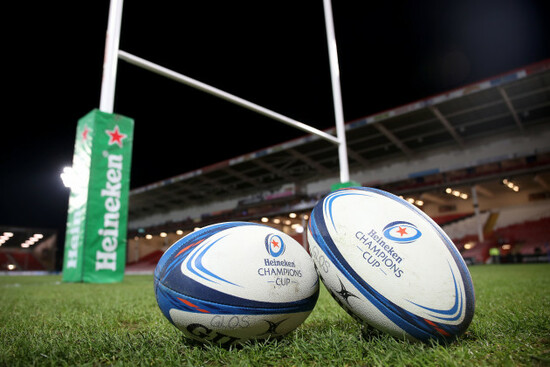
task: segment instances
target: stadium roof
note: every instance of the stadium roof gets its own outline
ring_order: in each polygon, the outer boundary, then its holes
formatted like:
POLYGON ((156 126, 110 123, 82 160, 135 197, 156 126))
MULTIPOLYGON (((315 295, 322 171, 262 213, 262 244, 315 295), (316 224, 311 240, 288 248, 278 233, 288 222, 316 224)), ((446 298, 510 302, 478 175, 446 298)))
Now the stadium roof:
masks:
MULTIPOLYGON (((467 148, 479 138, 502 133, 521 132, 540 126, 550 126, 550 59, 476 83, 347 123, 346 130, 350 171, 367 168, 372 164, 395 158, 412 158, 419 153, 446 146, 467 148)), ((277 187, 290 182, 298 183, 326 177, 337 177, 339 172, 337 146, 315 136, 310 135, 228 160, 131 190, 129 210, 130 218, 139 218, 157 213, 236 196, 244 196, 250 193, 277 187)), ((335 134, 334 129, 328 129, 328 133, 335 134)))

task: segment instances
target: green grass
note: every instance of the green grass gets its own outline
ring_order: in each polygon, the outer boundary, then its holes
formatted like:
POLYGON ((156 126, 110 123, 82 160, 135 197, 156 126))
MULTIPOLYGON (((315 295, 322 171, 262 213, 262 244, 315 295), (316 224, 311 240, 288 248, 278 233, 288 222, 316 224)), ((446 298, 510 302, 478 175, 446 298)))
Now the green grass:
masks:
POLYGON ((282 339, 247 344, 237 348, 225 349, 215 346, 204 346, 189 341, 163 317, 155 301, 152 276, 127 276, 123 283, 106 285, 60 283, 60 276, 0 276, 0 366, 63 365, 165 365, 212 366, 221 365, 252 366, 345 366, 545 366, 550 365, 550 264, 532 265, 475 266, 471 268, 476 294, 476 313, 470 328, 459 340, 449 345, 429 345, 396 340, 384 334, 362 332, 361 327, 338 306, 323 288, 317 306, 305 323, 296 330, 282 339))

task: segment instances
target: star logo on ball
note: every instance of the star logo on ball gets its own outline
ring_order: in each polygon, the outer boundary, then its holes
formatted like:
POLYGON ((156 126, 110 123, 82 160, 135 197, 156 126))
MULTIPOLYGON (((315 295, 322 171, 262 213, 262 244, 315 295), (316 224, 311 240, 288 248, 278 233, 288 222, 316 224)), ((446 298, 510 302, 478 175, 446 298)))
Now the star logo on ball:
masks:
POLYGON ((112 131, 106 130, 105 131, 106 133, 109 137, 109 143, 108 141, 109 146, 115 144, 122 148, 122 144, 123 139, 127 138, 127 134, 124 134, 120 132, 118 125, 116 125, 112 131))
POLYGON ((285 244, 280 236, 272 233, 267 236, 265 240, 265 246, 268 254, 274 257, 277 257, 281 255, 285 252, 285 244))
POLYGON ((408 234, 406 230, 406 228, 404 228, 400 226, 399 225, 399 230, 395 231, 401 235, 401 237, 402 237, 407 234, 408 234))

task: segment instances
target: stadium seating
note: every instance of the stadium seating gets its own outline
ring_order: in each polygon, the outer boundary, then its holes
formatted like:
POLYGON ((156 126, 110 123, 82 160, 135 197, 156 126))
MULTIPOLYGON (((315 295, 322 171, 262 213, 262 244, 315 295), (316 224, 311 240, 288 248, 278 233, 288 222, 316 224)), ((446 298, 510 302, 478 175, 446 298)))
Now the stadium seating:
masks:
POLYGON ((550 241, 550 217, 547 217, 532 221, 528 221, 499 228, 495 230, 495 236, 499 239, 501 243, 506 243, 510 244, 519 252, 524 255, 533 255, 538 251, 543 252, 545 248, 550 241))
POLYGON ((163 251, 157 250, 141 258, 136 262, 130 263, 126 265, 126 272, 153 272, 158 262, 163 255, 163 251))
MULTIPOLYGON (((477 234, 478 223, 478 219, 475 215, 471 215, 463 219, 458 220, 442 226, 442 228, 449 237, 454 240, 462 239, 463 237, 474 234, 477 234)), ((483 226, 489 217, 490 212, 481 212, 479 221, 480 220, 483 226)))
POLYGON ((8 264, 12 264, 16 265, 16 270, 37 271, 41 271, 45 270, 45 268, 40 261, 37 260, 35 256, 30 252, 10 251, 0 252, 0 270, 7 270, 8 264))
MULTIPOLYGON (((493 212, 498 215, 494 224, 485 235, 485 240, 479 244, 477 233, 477 222, 475 216, 471 215, 442 225, 444 230, 454 242, 464 258, 471 263, 485 263, 489 258, 489 249, 497 246, 500 250, 502 262, 548 261, 547 254, 550 249, 550 202, 539 202, 526 205, 502 208, 493 212), (465 248, 465 244, 469 244, 469 248, 465 248)), ((484 228, 487 221, 491 218, 491 212, 485 212, 480 214, 484 228)))
POLYGON ((438 225, 442 226, 449 225, 452 223, 465 218, 469 216, 473 215, 473 213, 460 213, 456 214, 452 214, 440 216, 432 218, 438 225))
POLYGON ((489 249, 494 246, 494 241, 490 240, 485 240, 484 242, 478 243, 471 249, 463 250, 462 255, 465 260, 468 264, 483 264, 488 260, 489 256, 489 249))
POLYGON ((0 270, 6 270, 8 265, 12 263, 12 262, 4 252, 0 252, 0 270))
POLYGON ((499 216, 495 225, 495 230, 505 227, 523 222, 534 221, 543 218, 550 218, 550 204, 544 201, 539 203, 530 203, 526 205, 510 207, 499 210, 499 216))

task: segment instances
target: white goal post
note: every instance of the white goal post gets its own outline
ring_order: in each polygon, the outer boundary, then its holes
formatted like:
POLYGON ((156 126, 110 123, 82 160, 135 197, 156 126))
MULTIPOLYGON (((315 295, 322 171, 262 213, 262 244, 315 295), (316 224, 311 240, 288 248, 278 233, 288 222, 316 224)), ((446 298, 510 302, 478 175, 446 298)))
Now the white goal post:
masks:
POLYGON ((123 0, 111 0, 106 37, 106 41, 102 83, 99 109, 104 112, 113 113, 118 59, 122 60, 212 95, 299 129, 308 133, 313 134, 338 146, 338 150, 340 173, 340 182, 345 183, 350 181, 343 111, 340 87, 339 69, 336 42, 333 22, 331 0, 323 0, 331 76, 333 100, 334 105, 336 128, 336 137, 330 134, 298 121, 221 90, 141 58, 119 49, 120 32, 122 15, 123 0))

